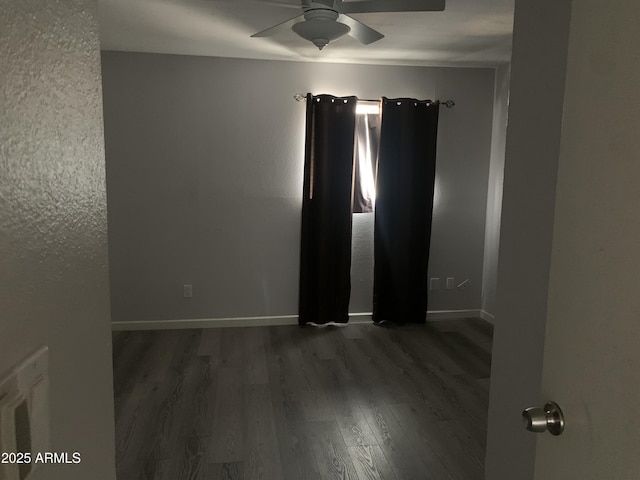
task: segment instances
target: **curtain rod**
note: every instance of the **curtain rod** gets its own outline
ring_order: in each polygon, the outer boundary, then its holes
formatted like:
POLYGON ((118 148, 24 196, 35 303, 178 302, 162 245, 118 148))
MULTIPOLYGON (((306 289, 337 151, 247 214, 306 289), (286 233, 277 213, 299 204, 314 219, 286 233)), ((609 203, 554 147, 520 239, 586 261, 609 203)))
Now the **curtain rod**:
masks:
MULTIPOLYGON (((452 108, 455 106, 455 102, 453 100, 449 99, 447 100, 438 102, 441 103, 439 104, 446 106, 448 108, 452 108)), ((301 93, 296 93, 293 98, 297 101, 300 102, 306 101, 306 95, 301 93)), ((377 102, 381 99, 359 99, 357 100, 364 101, 373 102, 377 102)))

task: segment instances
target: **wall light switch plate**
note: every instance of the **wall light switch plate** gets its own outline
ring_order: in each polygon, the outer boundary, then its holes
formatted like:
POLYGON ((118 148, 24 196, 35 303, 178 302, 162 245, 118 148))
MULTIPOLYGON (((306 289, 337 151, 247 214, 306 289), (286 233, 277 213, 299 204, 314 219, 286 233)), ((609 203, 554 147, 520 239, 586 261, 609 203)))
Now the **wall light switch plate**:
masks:
MULTIPOLYGON (((37 453, 50 451, 49 400, 48 347, 43 346, 19 364, 4 377, 0 381, 0 452, 29 453, 34 457, 37 453)), ((39 464, 33 463, 23 463, 21 464, 0 464, 0 480, 28 480, 39 464)))
POLYGON ((192 285, 188 285, 186 284, 184 285, 183 286, 183 294, 184 298, 189 298, 193 297, 193 289, 192 285))
POLYGON ((432 291, 439 290, 440 286, 440 282, 439 278, 435 277, 431 278, 430 277, 429 289, 432 291))
MULTIPOLYGON (((0 452, 5 453, 14 453, 18 451, 16 429, 16 413, 19 407, 25 403, 25 398, 19 394, 14 392, 0 398, 0 452)), ((20 471, 18 463, 6 462, 0 463, 0 479, 5 480, 20 480, 20 471)))

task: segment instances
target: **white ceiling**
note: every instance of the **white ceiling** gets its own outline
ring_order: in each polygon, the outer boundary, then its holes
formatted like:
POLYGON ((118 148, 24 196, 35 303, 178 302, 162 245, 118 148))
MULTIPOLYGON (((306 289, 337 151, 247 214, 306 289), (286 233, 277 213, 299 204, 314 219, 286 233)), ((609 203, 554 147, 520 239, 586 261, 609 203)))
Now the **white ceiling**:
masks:
MULTIPOLYGON (((288 29, 270 38, 251 38, 250 35, 293 17, 302 12, 285 5, 279 5, 262 0, 99 0, 99 19, 102 50, 129 51, 278 60, 317 61, 380 64, 452 66, 492 66, 508 62, 510 58, 514 0, 447 0, 445 12, 382 13, 352 14, 354 18, 383 33, 385 38, 366 47, 347 35, 331 43, 321 51, 288 29)), ((295 4, 297 0, 281 0, 295 4)))

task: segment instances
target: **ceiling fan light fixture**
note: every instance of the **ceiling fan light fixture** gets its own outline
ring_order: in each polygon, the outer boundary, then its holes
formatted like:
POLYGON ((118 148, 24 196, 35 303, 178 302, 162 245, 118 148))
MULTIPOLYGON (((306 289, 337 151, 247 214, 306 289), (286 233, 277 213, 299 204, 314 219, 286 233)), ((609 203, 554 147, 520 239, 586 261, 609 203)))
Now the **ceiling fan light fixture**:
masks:
POLYGON ((351 29, 349 26, 333 20, 321 19, 313 18, 293 25, 292 28, 296 34, 317 46, 320 50, 330 42, 335 40, 349 33, 351 29))

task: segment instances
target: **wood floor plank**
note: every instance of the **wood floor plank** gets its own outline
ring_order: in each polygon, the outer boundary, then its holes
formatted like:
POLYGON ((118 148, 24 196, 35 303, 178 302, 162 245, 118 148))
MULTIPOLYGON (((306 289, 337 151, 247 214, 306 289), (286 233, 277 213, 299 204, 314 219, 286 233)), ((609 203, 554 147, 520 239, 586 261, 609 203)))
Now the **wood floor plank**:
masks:
POLYGON ((488 331, 483 326, 478 324, 470 319, 454 319, 456 320, 451 320, 436 322, 431 322, 430 325, 435 326, 440 332, 451 332, 458 333, 467 337, 469 341, 489 354, 491 353, 492 339, 492 331, 488 331))
POLYGON ((480 379, 476 379, 468 375, 452 375, 447 378, 447 384, 453 386, 460 394, 461 399, 467 404, 475 407, 476 414, 483 419, 486 419, 489 406, 489 401, 486 389, 477 381, 480 379))
POLYGON ((114 371, 114 385, 116 418, 119 416, 119 410, 123 405, 121 398, 129 395, 132 388, 139 383, 159 383, 165 381, 168 372, 175 355, 178 350, 178 339, 185 340, 184 334, 177 334, 172 331, 145 331, 137 333, 133 341, 139 347, 134 356, 127 359, 130 364, 126 372, 120 370, 114 371), (126 376, 126 380, 121 379, 126 376))
POLYGON ((443 371, 444 373, 453 375, 466 373, 465 371, 459 364, 449 348, 443 344, 441 338, 432 335, 430 329, 422 325, 410 325, 400 331, 391 333, 391 337, 395 342, 400 343, 410 356, 418 363, 427 364, 443 371))
POLYGON ((342 327, 307 327, 287 326, 132 332, 120 332, 113 336, 117 470, 118 480, 201 480, 259 478, 267 480, 321 480, 344 479, 367 480, 478 480, 482 478, 486 433, 492 326, 476 318, 422 325, 382 328, 369 323, 342 327))
POLYGON ((227 368, 243 368, 244 359, 243 355, 244 347, 244 340, 245 328, 223 328, 221 332, 220 361, 220 366, 227 368))
POLYGON ((144 401, 147 397, 149 392, 153 387, 149 384, 141 384, 136 386, 128 400, 126 407, 120 410, 115 426, 116 444, 116 461, 119 472, 123 475, 128 472, 133 468, 139 468, 139 445, 143 441, 146 433, 145 428, 145 422, 146 422, 144 401))
POLYGON ((245 479, 250 480, 266 480, 282 478, 282 470, 280 462, 280 451, 268 384, 262 385, 245 385, 245 402, 244 406, 246 414, 245 426, 244 467, 245 479))
POLYGON ((326 397, 333 411, 334 416, 344 440, 346 446, 361 446, 377 444, 377 441, 357 402, 353 395, 349 395, 348 384, 341 377, 337 368, 337 362, 333 360, 325 360, 314 363, 318 377, 322 383, 322 388, 328 392, 326 397))
POLYGON ((149 459, 143 468, 142 468, 140 477, 121 477, 119 473, 116 478, 119 480, 171 480, 173 472, 172 469, 173 463, 172 459, 163 459, 159 460, 153 459, 149 459))
POLYGON ((457 331, 458 332, 449 332, 448 335, 453 338, 456 344, 474 360, 479 372, 479 374, 475 377, 480 378, 489 378, 491 366, 491 350, 487 351, 483 346, 471 340, 471 339, 461 332, 457 331))
POLYGON ((486 434, 486 420, 488 408, 488 402, 483 401, 484 394, 480 394, 473 381, 466 375, 445 375, 441 369, 432 369, 429 363, 419 362, 414 362, 411 356, 397 353, 393 355, 396 348, 395 342, 390 345, 380 343, 380 337, 373 339, 380 348, 387 347, 384 354, 389 354, 388 361, 397 368, 400 378, 407 383, 406 389, 414 393, 409 402, 401 403, 410 403, 420 408, 424 417, 433 421, 448 420, 456 418, 462 418, 472 436, 479 442, 484 441, 486 434))
POLYGON ((455 435, 452 430, 458 426, 453 421, 431 422, 424 419, 418 410, 407 404, 389 406, 399 422, 405 425, 411 425, 411 430, 416 433, 416 438, 423 443, 425 450, 433 453, 451 477, 457 480, 482 480, 484 473, 484 462, 480 453, 481 448, 468 439, 464 442, 460 442, 461 438, 455 435), (466 448, 461 448, 463 444, 466 448))
POLYGON ((285 365, 274 358, 268 365, 270 381, 269 385, 274 419, 279 446, 283 480, 322 480, 315 459, 311 450, 308 432, 304 428, 302 411, 297 403, 295 394, 291 389, 285 365))
POLYGON ((197 354, 203 356, 209 356, 220 360, 222 329, 220 328, 209 328, 202 331, 200 345, 199 343, 197 354))
POLYGON ((130 332, 121 340, 119 357, 115 358, 113 363, 114 373, 114 393, 116 397, 122 393, 130 392, 135 384, 135 380, 141 359, 146 355, 151 346, 149 339, 153 332, 130 332))
MULTIPOLYGON (((137 381, 156 383, 163 382, 171 366, 174 354, 179 347, 180 337, 170 330, 155 331, 157 335, 151 340, 154 344, 150 351, 148 362, 145 366, 143 377, 137 381)), ((191 342, 196 341, 196 335, 190 339, 191 342)), ((185 331, 185 338, 189 338, 186 333, 185 331)))
MULTIPOLYGON (((486 434, 479 443, 470 435, 468 430, 464 424, 457 419, 440 422, 446 435, 450 436, 452 440, 451 444, 452 446, 449 454, 453 451, 458 451, 468 459, 473 465, 477 467, 480 472, 484 472, 484 464, 486 448, 486 434)), ((483 478, 481 473, 480 478, 483 478)))
POLYGON ((174 480, 182 479, 187 480, 208 480, 209 476, 208 467, 206 460, 206 445, 207 441, 199 437, 188 437, 177 454, 173 457, 167 470, 168 475, 167 480, 171 479, 174 480))
MULTIPOLYGON (((135 421, 125 415, 116 417, 116 432, 126 432, 118 435, 116 449, 118 458, 117 463, 118 474, 125 477, 133 475, 133 470, 150 464, 151 459, 169 458, 171 448, 168 431, 178 399, 185 379, 184 374, 189 358, 188 353, 198 332, 174 331, 179 339, 179 348, 174 352, 170 352, 172 368, 169 375, 161 383, 138 383, 135 389, 136 395, 132 395, 130 400, 136 407, 135 421)), ((138 332, 144 334, 148 339, 148 332, 138 332)))
POLYGON ((218 363, 210 357, 201 357, 199 361, 201 365, 200 374, 198 380, 194 398, 194 431, 196 435, 209 437, 213 435, 216 395, 216 391, 218 380, 218 363))
POLYGON ((303 415, 305 421, 329 421, 333 419, 333 413, 330 405, 327 399, 327 392, 322 388, 320 379, 312 365, 309 361, 310 344, 309 337, 300 334, 299 328, 293 336, 293 340, 300 340, 301 344, 293 342, 288 345, 284 360, 285 365, 288 365, 288 371, 292 381, 295 382, 293 389, 296 393, 298 403, 302 411, 303 415))
POLYGON ((477 394, 480 389, 477 387, 474 379, 466 375, 460 375, 443 377, 436 375, 441 389, 443 398, 448 399, 451 411, 448 420, 458 420, 464 425, 465 429, 474 440, 480 444, 485 445, 486 441, 487 415, 488 413, 488 399, 486 393, 482 396, 477 394))
POLYGON ((310 327, 303 329, 309 331, 306 333, 312 337, 313 347, 313 352, 318 360, 332 360, 336 358, 336 353, 334 337, 336 333, 335 331, 336 327, 331 327, 319 328, 310 326, 310 327))
POLYGON ((227 463, 209 464, 208 469, 207 480, 244 480, 243 467, 243 463, 240 462, 236 463, 227 463))
POLYGON ((244 361, 244 382, 248 385, 268 384, 268 379, 267 364, 262 329, 255 327, 245 329, 243 351, 244 361))
POLYGON ((310 335, 316 340, 320 347, 318 358, 320 360, 336 360, 336 368, 345 380, 352 380, 354 373, 351 367, 351 363, 348 359, 348 340, 346 340, 342 333, 345 327, 329 327, 320 329, 316 328, 319 332, 314 332, 314 327, 309 328, 310 335))
MULTIPOLYGON (((425 443, 420 436, 420 432, 416 429, 414 424, 404 422, 398 420, 403 432, 395 435, 401 439, 398 443, 402 450, 412 449, 415 452, 419 452, 421 469, 417 472, 423 479, 444 480, 453 480, 455 477, 451 469, 441 451, 434 447, 437 443, 437 437, 427 437, 430 443, 425 443)), ((398 419, 397 415, 393 413, 394 409, 398 404, 389 406, 389 411, 398 419)), ((388 452, 384 447, 388 446, 383 446, 383 452, 388 452)), ((415 470, 411 472, 415 476, 415 470)))
POLYGON ((157 416, 149 427, 155 431, 151 437, 154 442, 152 448, 154 457, 159 458, 168 458, 172 455, 176 440, 173 434, 173 427, 176 423, 175 418, 178 414, 178 410, 185 380, 184 374, 182 372, 175 377, 171 390, 165 397, 158 409, 154 408, 157 412, 157 416))
POLYGON ((244 384, 242 380, 242 368, 223 367, 219 369, 215 396, 213 432, 208 453, 208 462, 213 463, 233 463, 242 462, 244 457, 244 384))
POLYGON ((178 350, 172 360, 169 372, 170 381, 159 384, 159 394, 151 400, 158 400, 162 399, 162 403, 149 402, 148 408, 152 408, 157 416, 150 416, 150 428, 155 428, 156 433, 150 437, 157 442, 149 445, 157 458, 169 458, 174 453, 177 443, 186 432, 186 429, 192 424, 186 423, 190 418, 189 414, 183 410, 188 403, 191 396, 192 389, 197 377, 195 369, 193 352, 200 338, 200 331, 191 330, 175 331, 180 336, 178 350))
MULTIPOLYGON (((415 395, 410 402, 416 405, 423 404, 424 414, 430 414, 437 420, 448 420, 461 416, 473 425, 478 427, 475 432, 481 436, 485 434, 486 426, 484 422, 487 415, 488 405, 483 402, 481 398, 474 394, 473 382, 464 381, 467 375, 447 375, 438 369, 432 369, 429 363, 415 362, 411 356, 396 355, 388 359, 397 367, 401 375, 413 389, 415 395)), ((387 350, 392 353, 397 345, 393 343, 387 350)))
POLYGON ((362 445, 364 446, 349 447, 348 450, 353 462, 358 475, 361 480, 400 480, 393 472, 387 461, 382 449, 377 445, 362 445))
POLYGON ((296 421, 301 419, 302 415, 299 407, 301 394, 297 388, 298 386, 294 378, 293 371, 296 368, 282 356, 274 355, 267 363, 271 397, 273 404, 282 405, 290 416, 293 414, 291 406, 296 405, 296 421))
POLYGON ((310 440, 317 463, 323 480, 359 480, 359 478, 336 422, 320 421, 309 422, 307 427, 311 434, 310 440))
POLYGON ((431 336, 439 341, 449 357, 453 358, 464 371, 464 373, 470 374, 476 378, 488 378, 490 374, 490 362, 488 365, 485 359, 479 356, 477 351, 471 352, 467 350, 469 343, 463 341, 464 337, 453 332, 439 332, 432 329, 431 336))
POLYGON ((374 347, 365 339, 344 340, 349 343, 345 348, 345 359, 353 373, 353 382, 369 392, 375 401, 389 403, 401 403, 408 400, 408 395, 403 386, 398 383, 397 372, 380 358, 380 351, 374 347))
POLYGON ((136 480, 140 477, 147 478, 155 478, 156 471, 159 467, 158 462, 161 456, 157 454, 155 447, 161 441, 156 424, 151 422, 150 410, 156 411, 156 405, 162 404, 164 395, 154 395, 161 386, 149 384, 140 384, 139 387, 150 390, 135 401, 137 412, 135 417, 124 416, 116 417, 116 461, 117 479, 122 480, 136 480), (153 402, 153 406, 149 409, 149 399, 153 402), (126 434, 121 433, 120 429, 125 429, 126 434))
POLYGON ((371 359, 371 364, 381 371, 398 393, 396 396, 397 400, 389 403, 421 403, 430 414, 439 419, 451 419, 451 412, 448 404, 443 397, 440 390, 432 388, 434 384, 427 382, 428 378, 421 376, 410 359, 400 353, 393 343, 389 342, 385 347, 381 348, 378 336, 368 336, 362 344, 371 359))
POLYGON ((354 339, 363 338, 364 333, 362 324, 350 324, 339 329, 339 330, 343 337, 347 339, 354 339))
MULTIPOLYGON (((389 407, 385 404, 377 404, 375 405, 363 405, 363 410, 378 440, 379 445, 392 470, 399 479, 406 480, 450 480, 450 477, 438 462, 429 462, 419 444, 415 442, 399 422, 389 407)), ((427 456, 432 456, 434 452, 426 452, 427 456)))
POLYGON ((192 355, 184 370, 184 379, 181 392, 177 402, 172 416, 168 434, 172 441, 170 448, 174 449, 183 444, 191 437, 212 435, 213 429, 213 421, 216 395, 215 388, 217 377, 210 364, 207 357, 192 355))

